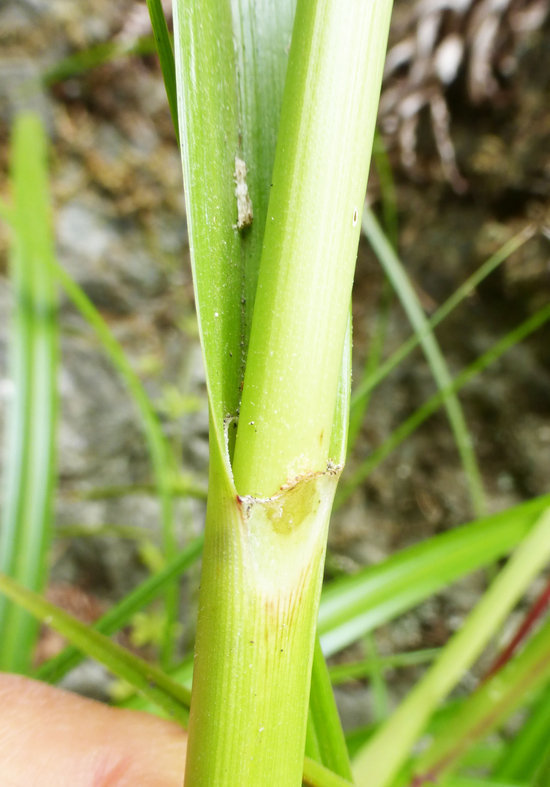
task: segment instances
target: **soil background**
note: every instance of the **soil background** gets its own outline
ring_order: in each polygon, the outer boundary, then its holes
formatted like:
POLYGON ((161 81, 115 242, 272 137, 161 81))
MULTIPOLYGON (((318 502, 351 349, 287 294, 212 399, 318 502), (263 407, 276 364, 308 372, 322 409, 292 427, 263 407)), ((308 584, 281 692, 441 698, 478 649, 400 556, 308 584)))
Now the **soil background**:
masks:
MULTIPOLYGON (((150 32, 145 4, 127 0, 1 0, 0 11, 0 191, 8 197, 9 132, 16 111, 30 106, 40 113, 51 139, 51 181, 59 259, 98 307, 142 377, 181 460, 181 472, 204 490, 208 455, 206 397, 193 306, 180 162, 155 54, 122 54, 94 67, 65 58, 115 42, 123 49, 150 32)), ((535 29, 519 34, 503 26, 508 66, 504 77, 497 67, 502 53, 496 45, 490 66, 498 76, 498 90, 474 104, 467 91, 467 56, 452 83, 438 85, 450 113, 449 135, 464 186, 458 194, 436 147, 436 132, 426 103, 417 110, 416 160, 405 167, 396 129, 383 133, 395 183, 399 254, 427 312, 431 313, 493 252, 529 222, 540 227, 534 237, 487 279, 436 331, 453 376, 549 300, 550 286, 550 40, 547 14, 535 29)), ((152 479, 144 440, 132 402, 89 328, 62 295, 59 450, 51 592, 57 601, 90 620, 144 579, 154 564, 159 535, 159 505, 146 488, 152 479)), ((475 517, 447 418, 441 410, 392 454, 333 517, 326 574, 331 578, 382 560, 396 550, 475 517)), ((547 492, 550 455, 550 328, 544 326, 463 389, 460 396, 482 473, 489 513, 547 492)), ((374 391, 349 466, 351 471, 436 389, 421 352, 417 351, 374 391)), ((381 653, 442 645, 462 621, 486 583, 480 573, 377 632, 376 643, 381 653)), ((366 241, 360 244, 354 303, 354 377, 361 377, 384 298, 384 275, 366 241)), ((0 227, 0 391, 2 419, 11 395, 7 358, 11 299, 6 262, 9 237, 5 226, 0 227)), ((369 686, 360 681, 337 692, 348 728, 372 718, 369 686)), ((178 536, 182 545, 203 529, 204 501, 200 494, 177 501, 178 536)), ((192 644, 199 567, 182 582, 182 655, 192 644)), ((105 697, 109 681, 99 666, 88 664, 69 677, 67 684, 84 692, 105 697)), ((411 334, 407 319, 395 298, 389 303, 384 357, 411 334)), ((392 43, 416 33, 418 3, 397 3, 392 43)), ((128 634, 128 643, 147 655, 155 651, 155 612, 128 634)), ((388 673, 395 703, 418 672, 388 673)), ((374 167, 368 197, 375 210, 380 209, 381 184, 374 167)), ((38 658, 43 658, 59 645, 45 633, 38 658)), ((468 30, 457 26, 456 34, 468 44, 468 30)), ((430 79, 413 89, 431 93, 430 79)), ((360 655, 361 643, 342 658, 360 655)))

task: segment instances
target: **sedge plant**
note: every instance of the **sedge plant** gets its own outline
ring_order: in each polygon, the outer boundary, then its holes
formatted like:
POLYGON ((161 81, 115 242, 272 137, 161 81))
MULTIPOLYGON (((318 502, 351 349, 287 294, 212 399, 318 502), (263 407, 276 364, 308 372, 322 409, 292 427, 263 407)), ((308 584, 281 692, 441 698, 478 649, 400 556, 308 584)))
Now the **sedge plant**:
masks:
MULTIPOLYGON (((5 545, 0 591, 21 609, 3 602, 2 635, 9 644, 3 666, 28 673, 35 629, 20 610, 54 625, 73 645, 34 673, 43 680, 57 681, 86 654, 102 662, 142 694, 132 705, 159 710, 189 728, 186 785, 349 785, 353 777, 347 748, 354 753, 353 775, 358 786, 400 787, 438 780, 447 786, 542 785, 548 773, 547 699, 550 680, 550 629, 547 622, 516 657, 508 660, 468 699, 449 704, 441 721, 436 711, 550 557, 550 498, 545 496, 492 516, 484 516, 480 479, 456 393, 465 382, 550 318, 545 305, 452 380, 434 340, 433 329, 487 273, 536 231, 531 226, 494 256, 427 322, 420 313, 399 260, 363 204, 391 5, 388 1, 286 0, 276 5, 257 1, 174 0, 174 51, 158 0, 148 0, 182 158, 198 320, 205 362, 210 412, 210 465, 206 533, 175 556, 170 501, 178 485, 171 454, 149 400, 108 327, 84 293, 54 261, 47 199, 44 136, 35 118, 21 118, 14 131, 14 206, 1 212, 13 229, 16 267, 16 346, 24 373, 15 379, 25 406, 12 438, 23 456, 31 456, 33 423, 42 429, 30 468, 42 482, 30 484, 25 463, 13 464, 3 528, 5 545), (44 582, 53 463, 55 328, 53 280, 59 283, 96 334, 128 387, 142 419, 162 510, 163 567, 99 620, 92 632, 36 594, 44 582), (446 406, 478 516, 474 522, 409 548, 356 575, 331 582, 322 593, 315 639, 328 520, 345 457, 350 396, 350 293, 361 224, 409 316, 416 335, 381 365, 376 357, 350 403, 364 412, 367 394, 418 343, 424 348, 439 390, 345 481, 335 502, 339 504, 392 449, 442 404, 446 406), (514 555, 457 634, 443 650, 397 655, 390 664, 434 663, 397 711, 386 721, 384 671, 389 661, 378 655, 370 632, 474 569, 492 564, 514 549, 514 555), (156 596, 163 595, 169 622, 174 620, 174 581, 204 551, 194 669, 189 660, 168 675, 107 639, 156 596), (368 674, 376 685, 381 713, 376 730, 359 731, 345 744, 330 683, 368 674), (532 719, 517 736, 511 761, 502 750, 490 757, 479 741, 513 711, 532 702, 532 719), (328 671, 323 658, 367 637, 367 660, 328 671), (486 781, 461 768, 472 750, 494 779, 486 781), (34 269, 47 285, 35 290, 48 301, 32 303, 30 324, 27 293, 34 269), (35 544, 29 553, 39 570, 19 558, 21 542, 35 544), (419 754, 414 745, 427 731, 430 744, 419 754), (32 532, 27 530, 25 510, 36 513, 32 532), (41 401, 51 415, 39 421, 41 401)), ((169 630, 162 647, 163 667, 169 666, 172 641, 169 630)))

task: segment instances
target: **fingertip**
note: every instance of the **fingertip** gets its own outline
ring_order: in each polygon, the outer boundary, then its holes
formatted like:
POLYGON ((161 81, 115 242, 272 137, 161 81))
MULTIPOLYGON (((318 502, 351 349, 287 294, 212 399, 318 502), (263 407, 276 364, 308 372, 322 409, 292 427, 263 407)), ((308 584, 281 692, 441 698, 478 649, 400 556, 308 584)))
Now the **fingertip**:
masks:
POLYGON ((30 784, 48 787, 123 787, 137 784, 144 787, 182 787, 187 737, 185 731, 176 724, 142 712, 114 708, 20 676, 0 673, 0 760, 3 777, 9 785, 25 787, 30 784))

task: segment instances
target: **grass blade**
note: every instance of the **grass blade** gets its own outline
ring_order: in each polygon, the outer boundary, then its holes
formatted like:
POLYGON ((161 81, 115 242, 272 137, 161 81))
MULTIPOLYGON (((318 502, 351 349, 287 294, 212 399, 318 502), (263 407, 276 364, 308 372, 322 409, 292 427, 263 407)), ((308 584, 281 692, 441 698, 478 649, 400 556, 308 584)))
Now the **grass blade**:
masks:
MULTIPOLYGON (((53 257, 53 238, 47 176, 47 142, 39 117, 29 113, 17 118, 14 126, 12 174, 14 202, 11 214, 13 234, 11 269, 15 298, 14 328, 11 358, 14 384, 14 398, 10 413, 6 460, 7 468, 5 503, 0 544, 0 568, 26 587, 36 590, 43 588, 46 574, 46 563, 51 537, 51 511, 55 461, 55 433, 57 417, 56 373, 58 354, 56 309, 57 299, 50 264, 53 257)), ((37 634, 37 624, 27 613, 3 600, 0 604, 0 665, 2 669, 23 672, 28 671, 37 634)))
POLYGON ((89 656, 98 660, 116 675, 129 683, 149 699, 169 713, 172 718, 185 726, 188 718, 188 709, 190 698, 189 691, 173 681, 160 669, 144 661, 48 602, 37 594, 26 589, 3 574, 0 574, 0 592, 25 609, 39 621, 46 622, 89 656))
POLYGON ((318 625, 318 629, 324 653, 328 656, 357 640, 367 632, 407 610, 467 573, 490 564, 506 554, 529 532, 536 519, 550 503, 549 494, 432 538, 428 541, 405 549, 378 565, 366 568, 357 575, 334 581, 323 589, 318 625))
MULTIPOLYGON (((489 680, 482 684, 462 706, 459 713, 453 717, 438 731, 429 747, 414 764, 412 779, 420 782, 424 780, 437 781, 450 772, 455 770, 470 747, 503 723, 514 710, 529 699, 532 694, 550 681, 550 623, 547 623, 529 642, 521 653, 489 680)), ((528 776, 524 770, 518 774, 511 769, 505 777, 499 774, 501 780, 531 781, 536 774, 536 767, 542 760, 537 757, 530 762, 532 773, 528 776)), ((535 750, 530 746, 531 754, 540 754, 540 730, 533 740, 537 745, 535 750)), ((550 716, 546 707, 544 713, 539 713, 538 726, 550 716)), ((548 726, 545 727, 543 746, 548 749, 548 726)), ((510 758, 510 750, 507 746, 506 760, 510 758)), ((530 732, 537 731, 531 726, 530 732)))
POLYGON ((319 642, 317 637, 315 645, 312 673, 309 718, 317 746, 317 755, 314 759, 344 778, 351 780, 352 776, 348 751, 333 693, 330 677, 319 642))
POLYGON ((229 2, 204 3, 200 11, 189 4, 177 0, 174 4, 174 30, 180 133, 186 198, 187 220, 199 331, 204 357, 210 414, 220 454, 225 453, 224 420, 228 414, 237 415, 242 371, 241 342, 242 275, 241 238, 236 226, 237 218, 234 177, 236 156, 240 149, 233 27, 229 2))
POLYGON ((352 782, 343 778, 327 769, 322 765, 307 757, 304 762, 303 779, 301 783, 307 787, 352 787, 352 782))
MULTIPOLYGON (((163 433, 155 410, 139 378, 133 369, 122 348, 101 315, 81 288, 57 262, 52 261, 53 270, 68 297, 95 332, 100 342, 125 384, 135 404, 142 421, 145 436, 151 459, 152 467, 161 507, 161 527, 163 554, 167 560, 178 551, 174 529, 174 520, 172 490, 176 473, 176 462, 169 444, 163 433)), ((172 587, 165 590, 165 600, 167 620, 166 633, 163 644, 163 660, 168 662, 172 646, 172 633, 177 615, 178 590, 175 582, 172 587)))
MULTIPOLYGON (((504 567, 458 632, 454 634, 432 667, 410 693, 397 710, 359 753, 354 762, 354 772, 360 784, 367 784, 371 787, 385 787, 394 778, 409 755, 412 747, 437 705, 455 685, 464 672, 469 668, 522 595, 531 581, 545 565, 550 555, 550 509, 546 509, 504 567)), ((546 653, 546 669, 550 667, 546 653)))
POLYGON ((174 57, 172 43, 162 5, 161 0, 147 0, 147 4, 165 87, 176 138, 179 144, 177 98, 174 57))
POLYGON ((451 384, 431 397, 395 430, 385 442, 375 450, 352 474, 341 483, 336 496, 335 507, 340 506, 378 465, 402 442, 433 414, 439 409, 449 394, 458 391, 472 379, 493 363, 506 352, 539 328, 550 319, 550 306, 548 303, 499 340, 485 353, 478 358, 455 377, 451 384))
POLYGON ((348 662, 329 666, 329 674, 332 684, 336 685, 363 678, 368 677, 378 668, 385 670, 418 665, 432 662, 440 651, 440 648, 430 648, 417 651, 411 651, 383 656, 370 657, 358 662, 348 662))
POLYGON ((494 776, 502 781, 509 780, 523 781, 530 783, 534 780, 541 765, 550 755, 550 741, 548 733, 550 726, 550 686, 548 686, 537 699, 530 711, 528 718, 522 727, 507 744, 504 756, 494 769, 494 776))
POLYGON ((41 80, 44 85, 49 87, 61 81, 76 77, 104 64, 123 57, 149 55, 155 52, 155 41, 153 36, 144 36, 130 43, 119 41, 106 41, 75 52, 63 58, 46 69, 41 76, 41 80))
MULTIPOLYGON (((126 625, 135 613, 146 606, 163 592, 166 586, 176 579, 199 558, 202 551, 203 537, 198 537, 181 552, 167 563, 162 570, 151 576, 113 607, 95 623, 93 628, 104 635, 109 635, 119 630, 126 625)), ((58 681, 70 670, 79 664, 83 659, 82 653, 74 647, 69 647, 42 665, 36 672, 35 678, 52 683, 58 681)))
POLYGON ((403 343, 376 371, 371 377, 360 382, 356 387, 352 396, 352 411, 359 399, 371 391, 397 367, 419 344, 421 335, 434 329, 477 288, 482 281, 510 256, 535 235, 535 226, 528 225, 509 240, 483 263, 479 268, 458 287, 455 291, 434 313, 428 320, 424 330, 420 333, 416 333, 403 343))
MULTIPOLYGON (((90 300, 82 290, 55 260, 53 254, 53 239, 45 239, 50 245, 43 272, 33 280, 42 299, 48 297, 48 287, 40 277, 55 276, 60 282, 68 296, 87 322, 91 325, 125 383, 141 415, 161 506, 161 528, 164 555, 168 557, 175 553, 177 546, 175 538, 172 497, 176 464, 169 445, 164 436, 155 411, 142 385, 108 326, 90 300)), ((14 451, 10 447, 12 475, 8 478, 8 487, 23 487, 21 478, 16 480, 17 468, 29 468, 29 462, 17 447, 25 451, 25 441, 29 439, 28 430, 24 420, 25 409, 31 406, 26 393, 16 397, 17 407, 12 422, 14 451)), ((47 170, 44 162, 40 160, 40 145, 32 141, 32 150, 24 149, 18 159, 21 163, 18 170, 30 163, 32 172, 25 172, 19 179, 24 199, 29 199, 26 189, 32 189, 31 200, 47 194, 47 170)), ((178 592, 175 584, 165 592, 167 620, 166 634, 163 644, 163 659, 168 661, 173 643, 172 633, 177 614, 178 592)), ((15 507, 5 506, 6 525, 3 529, 3 542, 0 557, 2 567, 9 571, 10 555, 14 553, 15 513, 19 504, 14 502, 15 507)), ((45 226, 44 206, 35 205, 29 214, 18 218, 17 208, 6 215, 14 229, 25 240, 28 229, 40 222, 45 226)), ((27 360, 19 361, 21 384, 30 381, 29 362, 30 335, 26 312, 22 311, 18 324, 21 334, 21 351, 16 354, 22 359, 25 352, 27 360)), ((37 415, 37 424, 43 431, 54 427, 55 419, 47 417, 47 412, 40 412, 39 406, 47 408, 48 399, 46 395, 48 387, 45 379, 36 384, 38 405, 33 405, 37 415)), ((46 472, 49 465, 38 456, 36 461, 41 472, 46 472)), ((47 365, 41 359, 38 368, 43 372, 47 365)), ((40 446, 39 432, 33 441, 35 446, 40 446)), ((19 553, 32 555, 32 551, 19 549, 19 553)), ((40 572, 34 570, 33 575, 39 578, 40 572)), ((18 176, 14 167, 14 182, 18 176)), ((32 540, 38 545, 40 540, 32 540)))
POLYGON ((224 418, 237 414, 253 309, 286 67, 296 0, 283 0, 275 5, 241 0, 203 3, 200 11, 191 4, 174 0, 175 60, 179 78, 179 117, 190 245, 199 329, 204 356, 211 417, 220 453, 225 453, 224 418), (252 215, 239 217, 235 192, 238 160, 244 164, 239 167, 241 187, 246 184, 252 207, 252 215))
MULTIPOLYGON (((131 484, 117 485, 74 490, 66 493, 68 497, 84 500, 110 499, 120 497, 146 494, 153 495, 158 494, 158 487, 151 483, 137 483, 131 484)), ((183 498, 188 497, 206 501, 207 493, 206 485, 196 481, 191 477, 184 475, 179 475, 172 479, 170 487, 171 496, 183 498)))
MULTIPOLYGON (((429 331, 428 323, 416 294, 398 258, 371 211, 365 207, 362 223, 363 230, 391 282, 418 337, 436 383, 440 391, 448 388, 452 379, 443 355, 432 332, 429 331)), ((454 394, 449 394, 445 401, 445 406, 467 480, 475 515, 482 515, 485 510, 483 483, 473 448, 473 442, 468 430, 460 403, 454 394)))
POLYGON ((367 653, 371 662, 370 679, 373 707, 373 720, 376 722, 381 722, 389 716, 389 691, 382 664, 377 649, 375 640, 373 634, 370 632, 365 635, 364 641, 367 653))

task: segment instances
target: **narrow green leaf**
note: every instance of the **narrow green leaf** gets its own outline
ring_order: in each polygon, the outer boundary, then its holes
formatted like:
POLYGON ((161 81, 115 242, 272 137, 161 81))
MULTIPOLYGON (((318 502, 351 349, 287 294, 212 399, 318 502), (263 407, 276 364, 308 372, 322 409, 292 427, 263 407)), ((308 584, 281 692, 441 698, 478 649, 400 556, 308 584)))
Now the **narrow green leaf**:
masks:
POLYGON ((82 316, 94 330, 100 342, 125 384, 141 417, 150 453, 157 486, 162 505, 165 537, 168 542, 173 537, 167 532, 172 530, 171 521, 171 494, 176 462, 169 445, 163 433, 154 408, 139 378, 127 358, 123 349, 99 312, 81 288, 57 262, 53 261, 52 266, 56 276, 67 295, 82 316))
MULTIPOLYGON (((546 509, 541 515, 460 629, 447 644, 434 664, 409 694, 392 716, 380 729, 359 753, 354 761, 354 773, 359 782, 370 787, 386 787, 396 775, 410 754, 413 744, 424 729, 430 717, 439 703, 454 687, 463 674, 480 654, 538 572, 544 567, 550 556, 550 509, 546 509)), ((546 653, 546 668, 550 670, 550 662, 546 653)))
POLYGON ((82 523, 77 523, 65 525, 58 525, 55 529, 55 535, 57 539, 89 538, 98 537, 110 537, 118 539, 124 539, 144 544, 152 542, 151 533, 142 527, 138 526, 126 525, 111 522, 107 522, 91 528, 87 525, 82 523))
POLYGON ((243 276, 241 313, 242 361, 246 358, 254 307, 270 191, 288 58, 296 5, 296 0, 279 0, 275 3, 265 0, 230 0, 235 48, 235 63, 238 92, 239 153, 247 168, 247 183, 253 211, 252 223, 240 230, 241 267, 243 276))
POLYGON ((528 716, 522 727, 507 744, 504 754, 494 770, 494 776, 501 780, 514 780, 532 782, 536 775, 539 767, 550 754, 550 685, 541 694, 529 710, 528 716))
MULTIPOLYGON (((95 623, 93 628, 104 635, 109 635, 119 630, 128 623, 133 615, 160 595, 171 582, 176 579, 199 558, 202 551, 203 538, 199 537, 192 542, 181 552, 167 563, 162 570, 151 576, 113 607, 95 623)), ((69 647, 42 665, 36 672, 35 678, 52 683, 58 681, 70 670, 79 664, 85 658, 78 649, 69 647)))
MULTIPOLYGON (((550 622, 546 624, 525 646, 524 650, 489 680, 482 684, 462 706, 458 714, 450 718, 447 724, 437 732, 431 744, 415 762, 413 768, 413 778, 436 780, 456 769, 469 748, 505 721, 513 711, 526 702, 534 691, 546 685, 550 680, 550 622)), ((536 767, 542 760, 530 759, 530 773, 526 773, 523 767, 518 774, 516 767, 510 767, 494 775, 501 780, 530 782, 536 774, 536 767)), ((542 721, 546 724, 544 731, 544 746, 548 748, 548 722, 549 714, 547 706, 537 720, 539 728, 537 736, 539 743, 534 752, 531 747, 531 754, 537 753, 541 741, 542 721)), ((511 752, 507 750, 506 759, 511 752)), ((543 696, 548 697, 548 690, 543 696)))
POLYGON ((199 7, 183 0, 174 0, 175 55, 179 104, 179 118, 190 246, 199 328, 205 361, 208 393, 214 432, 221 454, 225 452, 224 419, 238 412, 264 230, 286 66, 296 0, 286 0, 277 4, 244 0, 206 0, 199 7), (236 195, 237 185, 242 193, 240 215, 236 195), (251 207, 247 214, 245 192, 250 199, 251 207))
POLYGON ((305 752, 305 756, 318 763, 324 764, 322 758, 317 732, 311 712, 311 701, 310 703, 310 710, 308 715, 306 737, 305 752))
POLYGON ((308 787, 352 787, 352 782, 343 778, 327 769, 322 765, 306 757, 304 762, 303 779, 302 783, 308 787))
POLYGON ((482 281, 509 257, 535 235, 535 229, 534 225, 528 225, 509 240, 483 263, 477 270, 460 285, 453 293, 432 315, 421 333, 416 333, 403 343, 376 371, 370 378, 361 381, 356 387, 352 396, 352 409, 358 400, 372 390, 396 368, 420 343, 420 339, 423 333, 431 331, 435 328, 477 288, 482 281))
MULTIPOLYGON (((14 391, 8 422, 5 498, 0 541, 0 568, 26 587, 37 590, 43 587, 46 575, 46 562, 51 536, 51 508, 55 469, 55 433, 57 417, 56 373, 58 356, 57 323, 57 298, 50 265, 54 250, 47 176, 47 143, 40 119, 29 112, 16 118, 13 133, 12 175, 14 204, 11 212, 13 235, 10 269, 15 299, 11 353, 11 363, 14 391)), ((23 611, 2 600, 0 604, 0 666, 7 670, 28 672, 38 628, 35 621, 23 611)))
POLYGON ((324 587, 320 608, 318 628, 324 653, 328 656, 357 640, 367 632, 402 613, 467 573, 490 564, 508 553, 530 530, 537 518, 550 502, 549 494, 499 513, 463 526, 401 551, 378 565, 366 568, 356 575, 332 582, 324 587))
POLYGON ((50 86, 64 80, 78 76, 105 63, 125 57, 136 55, 136 56, 153 54, 156 48, 154 37, 150 34, 130 43, 119 41, 106 41, 75 52, 65 57, 48 67, 41 77, 43 85, 50 86))
POLYGON ((317 753, 316 760, 342 777, 351 780, 352 778, 350 761, 328 671, 318 638, 316 639, 311 682, 310 709, 309 718, 313 735, 317 745, 317 753))
POLYGON ((335 506, 339 507, 377 466, 400 444, 434 413, 439 409, 449 395, 459 390, 471 380, 493 363, 506 352, 539 328, 550 319, 550 304, 546 304, 536 312, 494 344, 490 349, 456 376, 451 384, 431 397, 396 429, 383 444, 373 451, 367 459, 348 477, 341 483, 336 496, 335 506))
POLYGON ((378 131, 375 131, 373 150, 373 161, 380 183, 380 190, 384 230, 393 248, 397 249, 399 236, 398 227, 397 204, 397 194, 390 161, 385 146, 383 138, 378 131))
POLYGON ((179 121, 189 237, 199 331, 203 350, 211 418, 220 453, 225 452, 224 419, 237 413, 240 394, 239 388, 244 360, 241 347, 242 273, 240 231, 237 227, 237 206, 235 194, 235 169, 240 150, 235 55, 230 0, 203 2, 200 8, 192 3, 174 0, 174 32, 179 121))
MULTIPOLYGON (((82 500, 107 499, 135 495, 147 494, 154 495, 158 494, 158 487, 151 483, 138 483, 133 484, 98 487, 93 487, 86 489, 71 490, 70 497, 82 500)), ((205 501, 207 497, 207 489, 205 484, 197 482, 189 477, 176 475, 171 480, 169 489, 172 497, 190 497, 205 501)))
POLYGON ((147 5, 152 26, 168 101, 175 133, 179 145, 178 117, 176 84, 174 57, 171 40, 162 5, 161 0, 147 0, 147 5))
POLYGON ((98 660, 116 675, 131 684, 139 691, 170 714, 171 718, 185 726, 188 718, 188 708, 190 700, 190 694, 188 690, 171 680, 163 671, 139 658, 99 633, 48 602, 36 593, 26 589, 3 574, 0 574, 0 592, 25 609, 39 621, 51 626, 87 655, 98 660))
POLYGON ((371 663, 370 680, 370 684, 372 693, 373 715, 374 722, 381 722, 389 716, 389 691, 384 672, 384 668, 378 653, 373 634, 369 631, 364 637, 365 647, 371 663))
POLYGON ((376 668, 389 669, 397 669, 432 662, 439 653, 441 648, 430 648, 421 650, 393 654, 386 656, 378 656, 374 659, 370 657, 360 661, 335 664, 328 667, 331 683, 335 685, 362 678, 369 677, 376 668))
MULTIPOLYGON (((447 389, 450 385, 452 379, 445 360, 434 335, 430 330, 428 321, 402 265, 371 211, 366 207, 363 213, 362 227, 397 294, 422 347, 435 381, 440 391, 447 389)), ((473 448, 473 442, 468 430, 461 406, 457 397, 450 392, 444 403, 466 477, 475 514, 481 516, 485 510, 483 483, 473 448)))
MULTIPOLYGON (((125 699, 117 700, 117 687, 115 686, 112 691, 117 707, 138 710, 165 717, 167 715, 160 707, 138 692, 133 691, 129 697, 126 693, 125 699)), ((193 654, 190 654, 183 662, 176 667, 169 670, 168 674, 171 679, 179 685, 182 685, 190 691, 192 685, 193 663, 193 654)), ((123 690, 126 691, 127 687, 123 685, 123 690)))
MULTIPOLYGON (((177 552, 177 546, 174 528, 174 519, 172 493, 173 479, 176 474, 176 462, 169 444, 163 433, 155 410, 138 376, 133 369, 121 346, 112 333, 107 323, 81 288, 57 262, 52 260, 52 267, 65 292, 83 317, 94 330, 100 342, 125 384, 141 417, 161 506, 161 525, 163 553, 167 560, 177 552)), ((177 584, 173 583, 171 587, 165 588, 165 601, 167 621, 166 632, 163 644, 163 660, 168 660, 172 647, 172 637, 173 625, 177 617, 178 595, 177 584)))

